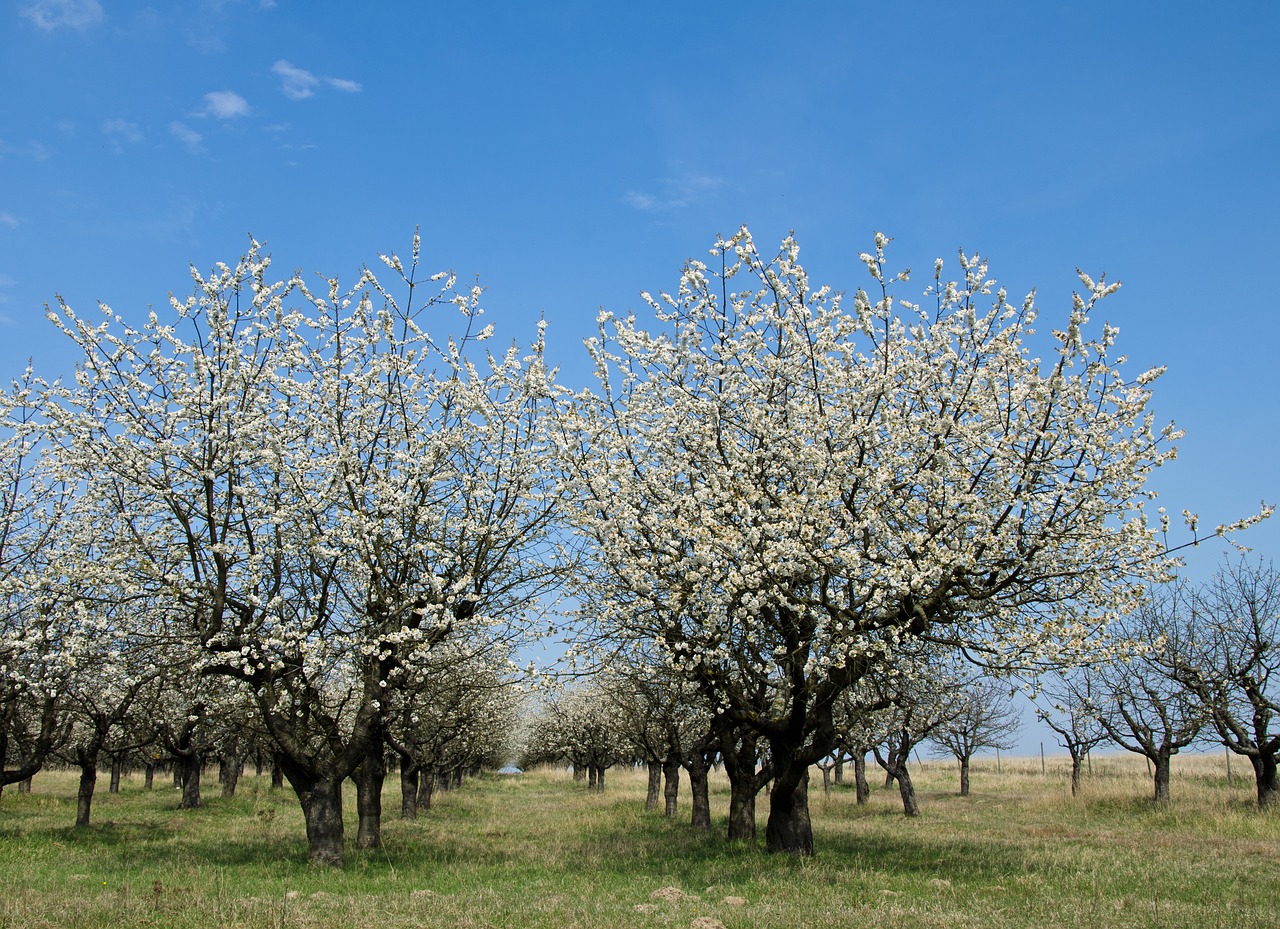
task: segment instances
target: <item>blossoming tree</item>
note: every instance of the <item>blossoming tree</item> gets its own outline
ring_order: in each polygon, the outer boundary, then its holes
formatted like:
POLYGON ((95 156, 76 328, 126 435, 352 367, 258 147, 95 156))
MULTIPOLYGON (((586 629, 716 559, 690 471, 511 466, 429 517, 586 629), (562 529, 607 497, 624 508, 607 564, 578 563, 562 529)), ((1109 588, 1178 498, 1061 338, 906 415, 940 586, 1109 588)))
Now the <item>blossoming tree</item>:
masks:
POLYGON ((541 408, 550 396, 549 374, 541 361, 541 329, 532 350, 489 354, 480 345, 492 331, 479 325, 481 288, 459 288, 449 273, 419 281, 417 235, 411 263, 384 256, 397 284, 395 295, 367 268, 349 289, 330 278, 314 291, 298 275, 272 282, 269 259, 256 242, 234 266, 220 265, 207 277, 193 270, 195 293, 136 327, 103 306, 104 320, 96 324, 60 302, 50 315, 83 353, 76 379, 53 410, 65 472, 90 476, 86 493, 125 527, 118 557, 129 562, 135 581, 183 613, 187 635, 202 649, 205 673, 236 678, 252 690, 280 766, 302 802, 312 861, 339 865, 343 857, 342 781, 355 774, 361 794, 360 845, 377 845, 388 695, 414 661, 440 642, 504 623, 517 624, 556 575, 556 552, 547 539, 556 497, 547 485, 541 408), (461 311, 460 335, 435 338, 424 328, 446 311, 461 311))
POLYGON ((768 747, 774 777, 767 831, 769 849, 806 854, 813 848, 806 795, 809 765, 833 749, 832 707, 843 690, 895 657, 908 639, 935 642, 994 664, 1021 663, 1089 648, 1100 622, 1131 607, 1142 582, 1168 569, 1145 512, 1150 472, 1173 455, 1174 427, 1156 428, 1147 405, 1159 369, 1128 375, 1115 351, 1116 327, 1090 324, 1098 304, 1120 286, 1080 274, 1083 290, 1050 338, 1034 337, 1035 295, 1011 304, 979 256, 962 254, 956 280, 939 260, 922 306, 894 294, 909 278, 887 270, 883 234, 862 258, 872 286, 851 296, 811 283, 790 237, 773 258, 762 254, 745 228, 710 249, 710 261, 688 261, 675 292, 646 298, 658 320, 657 332, 632 316, 601 315, 599 337, 588 342, 599 386, 575 398, 563 439, 576 502, 573 517, 602 575, 624 591, 599 617, 618 634, 658 643, 671 666, 698 684, 721 713, 758 733, 768 747))

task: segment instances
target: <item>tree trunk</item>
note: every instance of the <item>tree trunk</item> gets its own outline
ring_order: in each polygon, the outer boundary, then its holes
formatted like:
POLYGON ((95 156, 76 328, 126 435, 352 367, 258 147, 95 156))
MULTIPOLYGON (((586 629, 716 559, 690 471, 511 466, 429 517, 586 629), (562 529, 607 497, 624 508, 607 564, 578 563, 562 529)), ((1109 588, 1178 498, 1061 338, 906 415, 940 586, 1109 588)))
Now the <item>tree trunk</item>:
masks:
POLYGON ((579 784, 583 783, 586 779, 587 773, 586 767, 578 764, 572 764, 572 774, 574 783, 579 784))
POLYGON ((1081 780, 1083 756, 1075 753, 1071 754, 1072 763, 1070 784, 1071 794, 1073 797, 1077 795, 1080 785, 1081 780))
POLYGON ((222 754, 219 759, 219 779, 222 787, 221 796, 226 799, 233 798, 237 787, 240 770, 240 759, 234 754, 222 754))
POLYGON ((767 775, 756 771, 758 755, 755 735, 726 733, 721 740, 721 755, 730 783, 728 838, 732 840, 753 840, 756 835, 756 795, 767 779, 767 775))
POLYGON ((416 803, 417 811, 424 812, 431 810, 433 792, 437 779, 433 767, 423 767, 420 772, 419 779, 419 785, 416 803))
MULTIPOLYGON (((772 853, 783 852, 799 855, 813 855, 813 836, 807 801, 808 771, 806 766, 797 773, 783 772, 773 780, 773 789, 770 796, 770 812, 766 828, 767 850, 772 853)), ((773 755, 774 759, 786 756, 775 749, 773 755)))
POLYGON ((870 789, 866 774, 866 751, 862 750, 854 753, 854 768, 856 801, 858 805, 863 805, 869 802, 870 794, 870 789))
POLYGON ((409 762, 402 762, 400 769, 400 781, 402 802, 401 809, 401 820, 417 820, 417 799, 420 783, 419 771, 416 765, 409 762))
POLYGON ((960 796, 967 797, 970 795, 970 759, 967 754, 959 759, 960 763, 960 796))
POLYGON ((97 771, 96 761, 82 761, 77 794, 77 806, 76 827, 86 827, 90 824, 91 806, 96 783, 97 771))
POLYGON ((342 810, 342 778, 317 778, 307 786, 293 785, 302 806, 306 823, 310 863, 324 866, 341 867, 344 862, 344 830, 342 810))
POLYGON ((375 749, 368 752, 361 764, 352 775, 357 787, 358 832, 357 837, 357 848, 367 849, 380 847, 381 799, 386 770, 380 742, 375 749))
POLYGON ((144 772, 144 788, 149 791, 154 789, 154 780, 155 766, 154 762, 149 761, 145 763, 144 772))
POLYGON ((904 761, 897 769, 895 773, 904 810, 904 815, 911 817, 916 817, 920 815, 920 809, 909 773, 908 764, 904 761))
POLYGON ((282 789, 284 785, 284 778, 283 771, 277 760, 273 760, 271 768, 271 789, 282 789))
POLYGON ((1280 780, 1277 769, 1277 759, 1275 755, 1262 753, 1250 759, 1254 769, 1257 788, 1257 801, 1260 808, 1274 807, 1280 799, 1280 780))
POLYGON ((841 786, 844 782, 844 769, 845 763, 842 756, 836 763, 834 769, 834 783, 841 786))
POLYGON ((703 758, 699 757, 691 764, 686 766, 689 778, 692 811, 691 816, 691 824, 694 828, 709 829, 711 825, 709 802, 708 766, 703 758))
POLYGON ((597 766, 596 768, 595 789, 599 792, 603 792, 605 788, 605 776, 606 768, 603 766, 597 766))
POLYGON ((664 790, 665 808, 665 814, 668 818, 677 816, 678 804, 679 780, 680 767, 678 759, 669 758, 664 761, 662 768, 665 784, 664 790))
POLYGON ((1167 803, 1170 799, 1171 754, 1166 751, 1158 751, 1154 759, 1149 758, 1154 764, 1154 799, 1156 803, 1167 803))
POLYGON ((118 758, 113 758, 111 762, 109 785, 109 794, 118 794, 120 791, 120 786, 123 766, 123 762, 118 758))
POLYGON ((647 811, 657 810, 662 784, 662 771, 660 763, 655 761, 646 762, 648 781, 645 807, 647 811))
POLYGON ((831 768, 824 766, 820 766, 823 779, 823 789, 825 797, 829 797, 831 788, 831 768))
POLYGON ((598 770, 597 766, 593 764, 589 764, 587 767, 587 786, 589 791, 595 791, 597 783, 597 774, 598 770))
POLYGON ((180 775, 182 788, 182 797, 179 804, 179 809, 192 809, 199 808, 202 802, 201 791, 202 759, 197 751, 192 751, 180 757, 178 761, 181 767, 180 775))

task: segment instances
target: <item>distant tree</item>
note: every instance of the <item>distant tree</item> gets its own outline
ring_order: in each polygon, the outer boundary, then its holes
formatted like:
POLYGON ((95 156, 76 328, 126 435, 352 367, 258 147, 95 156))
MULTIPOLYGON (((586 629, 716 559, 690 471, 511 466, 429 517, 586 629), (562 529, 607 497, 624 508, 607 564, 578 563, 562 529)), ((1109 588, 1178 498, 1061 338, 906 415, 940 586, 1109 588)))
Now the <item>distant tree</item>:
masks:
POLYGON ((1065 668, 1043 679, 1037 687, 1036 708, 1037 718, 1056 733, 1059 744, 1067 750, 1071 760, 1070 787, 1073 797, 1079 792, 1084 765, 1090 751, 1107 737, 1106 731, 1099 722, 1097 709, 1100 696, 1095 674, 1078 668, 1065 668))
POLYGON ((1169 584, 1153 590, 1134 613, 1122 620, 1116 634, 1137 644, 1132 653, 1094 668, 1096 718, 1110 740, 1127 750, 1145 756, 1152 764, 1154 801, 1163 803, 1169 800, 1172 756, 1197 740, 1209 717, 1206 706, 1191 687, 1179 678, 1178 669, 1191 655, 1195 633, 1187 603, 1187 591, 1179 584, 1169 584))
POLYGON ((958 761, 960 769, 960 796, 970 796, 970 767, 972 756, 982 749, 1011 749, 1015 743, 1015 736, 1020 727, 1020 715, 1007 686, 996 681, 979 679, 963 687, 952 704, 952 714, 940 724, 930 737, 939 750, 950 753, 958 761))
POLYGON ((1179 662, 1177 679, 1200 698, 1219 737, 1230 751, 1248 758, 1254 770, 1258 806, 1274 806, 1280 798, 1280 778, 1277 773, 1280 753, 1280 575, 1271 562, 1242 560, 1222 566, 1211 581, 1196 591, 1192 604, 1190 657, 1179 662))

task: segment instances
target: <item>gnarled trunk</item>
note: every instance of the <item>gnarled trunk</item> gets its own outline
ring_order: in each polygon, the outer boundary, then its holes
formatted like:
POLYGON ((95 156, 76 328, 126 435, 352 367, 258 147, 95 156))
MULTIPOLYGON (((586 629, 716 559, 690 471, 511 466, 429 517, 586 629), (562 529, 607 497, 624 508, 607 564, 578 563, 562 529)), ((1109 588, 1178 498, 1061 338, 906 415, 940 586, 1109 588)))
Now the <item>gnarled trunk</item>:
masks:
POLYGON ((691 802, 691 824, 694 828, 709 829, 711 825, 709 802, 708 765, 703 757, 699 756, 685 767, 689 777, 691 802))
POLYGON ((200 807, 202 802, 201 793, 201 780, 203 760, 197 751, 192 750, 179 758, 181 769, 182 797, 179 804, 179 809, 194 809, 200 807))
POLYGON ((433 791, 437 780, 433 767, 422 767, 420 772, 419 783, 416 805, 419 812, 425 812, 430 810, 432 805, 433 791))
POLYGON ((1257 789, 1257 800, 1259 808, 1266 808, 1274 806, 1280 801, 1280 780, 1277 769, 1277 757, 1273 754, 1262 753, 1250 759, 1254 769, 1257 789))
POLYGON ((97 772, 96 759, 90 760, 82 759, 80 763, 81 772, 78 785, 76 827, 86 827, 90 824, 91 808, 96 782, 97 772))
POLYGON ((676 817, 678 809, 679 777, 680 770, 679 759, 669 756, 663 763, 662 768, 664 783, 665 816, 670 817, 676 817))
POLYGON ((401 804, 401 820, 417 820, 417 799, 420 783, 419 771, 416 765, 403 761, 400 768, 401 804))
POLYGON ((1154 801, 1158 803, 1167 803, 1170 799, 1171 752, 1165 751, 1157 751, 1155 759, 1148 759, 1154 762, 1153 784, 1154 788, 1154 801))
POLYGON ((342 810, 342 788, 343 778, 325 778, 321 777, 302 784, 294 782, 292 786, 297 794, 304 813, 309 850, 309 861, 313 864, 340 867, 344 864, 344 828, 342 810))
POLYGON ((224 753, 219 758, 219 778, 221 785, 221 797, 228 799, 233 798, 236 790, 240 773, 240 759, 235 753, 224 753))
POLYGON ((381 847, 381 796, 386 773, 384 757, 379 742, 374 749, 368 752, 360 765, 352 775, 357 787, 358 830, 356 847, 364 849, 381 847))
POLYGON ((870 798, 870 788, 866 773, 866 750, 862 749, 854 753, 853 759, 854 763, 856 804, 861 805, 868 803, 870 798))
POLYGON ((660 762, 651 760, 646 762, 648 780, 647 785, 646 803, 645 807, 647 811, 657 810, 662 786, 662 771, 660 762))
MULTIPOLYGON (((807 767, 793 763, 790 770, 783 770, 774 780, 770 800, 770 812, 766 828, 767 851, 803 855, 813 855, 813 837, 807 799, 809 776, 807 767)), ((775 749, 772 754, 774 758, 786 757, 785 753, 775 749)))
POLYGON ((909 817, 916 817, 920 815, 920 809, 908 768, 908 764, 904 761, 895 770, 895 776, 897 781, 905 815, 909 817))

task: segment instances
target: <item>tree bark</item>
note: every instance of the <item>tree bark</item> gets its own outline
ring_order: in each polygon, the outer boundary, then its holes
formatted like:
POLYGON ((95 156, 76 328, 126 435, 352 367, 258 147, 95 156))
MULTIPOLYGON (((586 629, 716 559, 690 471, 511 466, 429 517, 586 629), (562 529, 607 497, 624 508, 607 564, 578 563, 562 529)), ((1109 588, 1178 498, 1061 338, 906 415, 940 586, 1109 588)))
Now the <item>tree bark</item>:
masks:
POLYGON ((97 771, 96 760, 82 760, 80 764, 81 770, 77 793, 77 806, 76 827, 86 827, 90 824, 91 808, 96 783, 97 771))
POLYGON ((148 761, 145 765, 144 770, 144 788, 149 791, 154 789, 154 784, 155 762, 148 761))
POLYGON ((202 802, 201 791, 202 759, 197 751, 192 750, 179 758, 178 762, 181 766, 182 797, 179 804, 179 809, 192 809, 199 808, 202 802))
POLYGON ((433 767, 423 767, 420 772, 418 792, 416 802, 418 812, 426 812, 431 810, 434 787, 437 780, 433 767))
POLYGON ((908 769, 908 765, 905 761, 896 769, 896 777, 905 815, 909 817, 918 817, 921 812, 908 769))
POLYGON ((666 817, 676 817, 678 809, 679 777, 680 767, 678 759, 670 757, 663 762, 662 769, 665 785, 664 789, 665 813, 666 817))
POLYGON ((866 774, 866 751, 862 750, 854 753, 854 767, 856 804, 861 805, 868 803, 870 798, 870 789, 866 774))
MULTIPOLYGON (((793 765, 793 771, 781 772, 774 780, 770 800, 770 812, 766 827, 767 850, 772 853, 781 852, 799 855, 813 855, 813 835, 807 800, 807 793, 809 778, 807 766, 793 765)), ((786 757, 775 750, 773 757, 786 757)))
POLYGON ((112 758, 110 769, 109 790, 109 794, 118 794, 120 791, 120 786, 123 766, 123 762, 118 758, 112 758))
POLYGON ((1148 758, 1153 762, 1154 768, 1153 780, 1154 784, 1154 802, 1159 803, 1167 803, 1170 799, 1171 753, 1164 751, 1158 751, 1154 759, 1148 758))
POLYGON ((970 795, 970 759, 967 754, 959 759, 960 763, 960 796, 967 797, 970 795))
POLYGON ((646 761, 648 779, 645 809, 649 812, 657 809, 662 786, 662 774, 661 763, 654 761, 646 761))
POLYGON ((1257 789, 1257 803, 1260 808, 1274 807, 1280 799, 1280 779, 1277 768, 1277 757, 1273 754, 1261 753, 1250 758, 1254 770, 1257 789))
POLYGON ((226 799, 233 798, 237 787, 240 770, 240 758, 234 754, 222 754, 219 759, 219 778, 221 785, 221 796, 226 799))
POLYGON ((691 802, 691 824, 694 828, 707 829, 711 828, 711 822, 709 802, 708 766, 703 757, 698 757, 690 764, 685 766, 689 777, 691 802))
POLYGON ((360 765, 352 775, 357 787, 357 801, 358 821, 357 848, 365 849, 381 847, 380 829, 381 823, 381 796, 386 772, 381 743, 379 742, 374 749, 368 752, 360 765))
POLYGON ((756 835, 756 795, 772 775, 766 771, 757 772, 756 768, 758 760, 757 735, 748 732, 727 730, 721 733, 721 755, 730 784, 730 797, 728 835, 729 840, 753 840, 756 835))
POLYGON ((309 849, 309 860, 311 864, 340 867, 344 864, 344 829, 342 811, 342 778, 316 778, 306 785, 293 784, 304 813, 309 849))
POLYGON ((416 765, 403 761, 400 767, 401 805, 401 820, 417 820, 417 799, 420 783, 419 771, 416 765))

